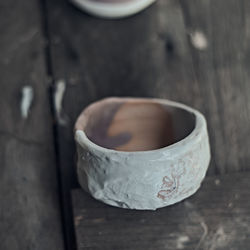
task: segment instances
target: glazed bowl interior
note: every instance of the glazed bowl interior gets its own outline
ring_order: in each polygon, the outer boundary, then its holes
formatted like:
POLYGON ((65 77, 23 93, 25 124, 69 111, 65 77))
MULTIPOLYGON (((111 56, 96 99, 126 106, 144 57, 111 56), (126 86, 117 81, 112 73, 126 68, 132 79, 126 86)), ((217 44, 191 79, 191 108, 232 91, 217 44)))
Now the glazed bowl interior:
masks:
POLYGON ((191 133, 195 127, 195 115, 188 111, 187 110, 160 103, 155 100, 130 98, 108 98, 103 101, 97 102, 86 108, 79 118, 76 124, 76 128, 84 131, 89 140, 96 144, 105 148, 121 151, 142 151, 153 150, 165 147, 175 143, 183 139, 191 133))

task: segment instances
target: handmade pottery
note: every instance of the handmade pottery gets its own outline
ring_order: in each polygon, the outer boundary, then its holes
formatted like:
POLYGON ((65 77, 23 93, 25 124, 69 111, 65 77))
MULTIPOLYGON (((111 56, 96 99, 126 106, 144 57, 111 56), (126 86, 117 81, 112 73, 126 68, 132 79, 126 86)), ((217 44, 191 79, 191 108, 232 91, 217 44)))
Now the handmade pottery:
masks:
POLYGON ((159 99, 135 98, 107 98, 89 105, 80 115, 75 126, 75 139, 77 144, 78 158, 77 168, 80 185, 95 198, 108 204, 118 207, 136 209, 155 209, 176 203, 188 197, 197 191, 206 173, 210 159, 209 143, 205 118, 201 113, 180 103, 159 99))
POLYGON ((80 8, 89 13, 96 16, 106 18, 119 18, 128 16, 139 12, 147 7, 157 0, 70 0, 80 8))

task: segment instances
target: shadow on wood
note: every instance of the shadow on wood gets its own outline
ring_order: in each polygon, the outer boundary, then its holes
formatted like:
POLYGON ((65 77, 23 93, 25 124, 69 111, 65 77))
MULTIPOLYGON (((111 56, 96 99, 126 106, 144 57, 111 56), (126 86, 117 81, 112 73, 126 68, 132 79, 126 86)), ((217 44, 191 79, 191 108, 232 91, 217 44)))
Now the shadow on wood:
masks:
POLYGON ((109 206, 95 200, 86 193, 80 189, 72 190, 75 226, 77 238, 78 250, 89 249, 96 250, 101 249, 105 250, 116 249, 130 249, 161 250, 166 249, 170 250, 183 249, 197 250, 206 249, 222 249, 226 250, 245 249, 249 246, 250 242, 249 234, 250 214, 249 216, 250 202, 245 198, 249 196, 249 182, 250 174, 234 174, 221 177, 208 177, 204 182, 201 188, 196 194, 182 202, 175 205, 159 209, 155 211, 141 211, 122 209, 109 206))

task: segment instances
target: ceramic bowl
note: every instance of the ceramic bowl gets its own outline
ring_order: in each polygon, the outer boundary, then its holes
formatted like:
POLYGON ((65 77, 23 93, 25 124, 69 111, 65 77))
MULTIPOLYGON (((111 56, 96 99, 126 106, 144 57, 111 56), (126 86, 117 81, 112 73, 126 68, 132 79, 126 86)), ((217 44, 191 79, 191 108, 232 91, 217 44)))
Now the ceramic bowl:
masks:
POLYGON ((198 189, 206 173, 210 159, 210 152, 206 121, 201 113, 185 105, 167 100, 143 98, 107 98, 90 105, 81 113, 75 125, 75 139, 77 144, 78 158, 77 168, 80 185, 96 199, 113 206, 134 209, 148 209, 152 210, 179 202, 195 193, 198 189))
POLYGON ((157 0, 71 0, 72 2, 80 8, 89 13, 95 16, 105 18, 120 18, 132 15, 137 13, 141 11, 157 0))

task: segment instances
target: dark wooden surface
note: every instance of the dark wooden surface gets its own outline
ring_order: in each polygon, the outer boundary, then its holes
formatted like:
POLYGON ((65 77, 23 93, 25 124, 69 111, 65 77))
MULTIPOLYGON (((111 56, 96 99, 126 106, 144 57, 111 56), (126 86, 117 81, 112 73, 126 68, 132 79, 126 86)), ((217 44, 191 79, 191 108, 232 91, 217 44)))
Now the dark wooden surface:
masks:
POLYGON ((47 2, 48 24, 48 33, 50 38, 51 66, 55 84, 62 80, 67 84, 62 103, 62 116, 64 122, 58 121, 58 137, 59 155, 63 186, 65 214, 68 224, 72 223, 70 200, 70 189, 77 187, 74 158, 75 150, 72 132, 75 120, 83 108, 91 102, 107 96, 151 96, 171 99, 185 103, 198 109, 206 115, 211 143, 212 159, 207 175, 222 174, 249 170, 250 156, 249 152, 250 120, 250 110, 249 105, 250 91, 248 67, 249 41, 249 22, 248 17, 249 3, 245 1, 210 0, 194 1, 159 0, 152 7, 137 15, 126 19, 113 21, 94 18, 82 12, 65 0, 51 0, 47 2), (207 43, 204 49, 193 43, 192 36, 198 32, 202 34, 207 43))
MULTIPOLYGON (((51 40, 51 58, 55 80, 64 79, 66 83, 66 90, 63 103, 65 115, 68 119, 68 124, 59 129, 61 148, 66 142, 73 146, 72 128, 76 118, 82 109, 91 102, 107 96, 150 96, 166 98, 186 103, 200 110, 206 115, 210 135, 212 154, 212 161, 209 171, 209 175, 235 172, 249 169, 250 127, 245 125, 250 123, 250 110, 249 106, 250 90, 248 67, 249 39, 248 2, 243 0, 237 1, 207 1, 189 1, 159 0, 150 8, 136 16, 118 21, 108 21, 91 17, 80 11, 66 1, 60 0, 48 1, 48 10, 49 32, 51 40), (190 42, 191 34, 197 31, 202 32, 207 40, 207 47, 203 50, 196 49, 190 42)), ((61 154, 62 168, 74 169, 71 160, 75 150, 71 146, 71 150, 67 149, 61 154)))
POLYGON ((0 77, 1 81, 0 102, 0 250, 25 250, 64 249, 58 191, 58 185, 55 162, 52 126, 52 119, 50 111, 48 84, 46 73, 46 66, 44 58, 44 39, 41 32, 40 7, 37 1, 30 0, 18 2, 10 0, 0 2, 0 35, 0 77), (22 90, 24 86, 29 86, 33 89, 34 97, 27 118, 21 115, 22 90))
POLYGON ((94 18, 77 9, 67 0, 40 0, 17 3, 11 0, 0 4, 0 54, 0 77, 1 81, 0 102, 0 236, 0 249, 76 249, 74 230, 76 232, 78 249, 249 249, 249 215, 249 174, 232 174, 238 172, 250 170, 250 86, 249 81, 250 23, 249 19, 250 3, 246 0, 159 0, 148 9, 135 16, 121 20, 111 21, 94 18), (200 110, 207 118, 211 144, 212 158, 208 173, 209 177, 198 194, 182 203, 153 212, 128 211, 109 207, 93 200, 79 189, 75 172, 75 147, 73 137, 73 128, 76 118, 83 108, 91 102, 107 96, 146 96, 167 98, 185 103, 200 110), (21 91, 25 85, 32 87, 34 96, 27 118, 20 116, 21 91), (207 44, 199 45, 200 41, 194 40, 195 34, 200 34, 207 44), (49 90, 52 81, 54 92, 50 97, 49 90), (221 178, 221 184, 214 185, 217 178, 221 178), (72 211, 71 192, 73 188, 73 215, 72 211), (53 131, 53 119, 57 120, 53 131))
POLYGON ((249 70, 250 62, 249 58, 250 48, 250 38, 249 34, 250 26, 249 18, 250 12, 250 2, 246 0, 222 0, 218 1, 214 0, 180 0, 183 12, 187 32, 191 33, 195 31, 199 31, 203 33, 207 39, 208 43, 207 49, 201 51, 197 49, 190 43, 190 49, 193 60, 193 66, 196 78, 199 83, 200 89, 200 96, 203 100, 203 105, 202 110, 205 114, 207 118, 211 141, 211 147, 216 173, 221 174, 245 170, 249 170, 250 154, 250 126, 246 125, 250 123, 250 77, 249 70))
POLYGON ((227 176, 217 177, 208 177, 204 182, 201 188, 196 194, 182 202, 175 205, 153 211, 139 211, 116 208, 101 203, 95 200, 79 188, 73 191, 74 218, 77 236, 77 244, 79 250, 87 249, 96 250, 100 249, 105 250, 127 249, 148 250, 162 249, 171 250, 183 249, 192 250, 216 249, 225 250, 245 250, 249 249, 250 241, 250 203, 249 198, 250 180, 250 173, 246 174, 232 174, 227 176))
MULTIPOLYGON (((58 125, 58 139, 64 194, 67 222, 71 220, 70 214, 69 195, 70 188, 75 187, 73 158, 75 152, 72 132, 74 123, 77 116, 86 105, 105 96, 155 96, 180 101, 199 109, 207 116, 211 141, 212 161, 208 175, 221 174, 249 169, 249 140, 242 138, 249 138, 249 110, 249 91, 247 67, 248 63, 243 54, 247 52, 247 16, 239 13, 247 2, 240 1, 236 2, 219 1, 171 1, 159 0, 156 4, 139 15, 119 21, 107 21, 94 18, 83 13, 65 1, 59 0, 47 1, 48 11, 49 34, 51 41, 51 55, 53 74, 56 83, 62 78, 66 84, 66 89, 63 101, 63 117, 66 117, 67 124, 58 125), (203 33, 207 40, 208 45, 202 52, 190 43, 191 33, 198 30, 203 33), (244 45, 239 45, 238 37, 244 37, 244 45), (233 19, 229 18, 233 11, 233 19)), ((75 210, 79 206, 74 202, 75 210)))
MULTIPOLYGON (((51 55, 53 76, 56 84, 61 80, 65 80, 66 88, 62 103, 63 109, 62 117, 66 120, 66 124, 58 121, 58 138, 60 165, 62 173, 62 180, 64 192, 65 217, 69 226, 72 219, 70 203, 70 189, 77 186, 74 180, 75 166, 74 157, 75 151, 73 137, 73 126, 77 116, 85 106, 91 102, 107 96, 145 96, 168 97, 177 100, 185 100, 190 102, 194 100, 193 95, 198 97, 196 84, 193 80, 192 68, 190 70, 190 60, 184 27, 183 17, 179 5, 174 1, 167 2, 163 1, 135 17, 117 21, 107 21, 94 18, 84 14, 66 1, 56 1, 47 1, 48 21, 49 33, 51 41, 51 55), (191 95, 186 95, 186 90, 190 84, 195 87, 190 89, 191 95)), ((199 106, 200 98, 196 98, 195 104, 199 106)), ((68 226, 70 236, 71 231, 68 226)))

